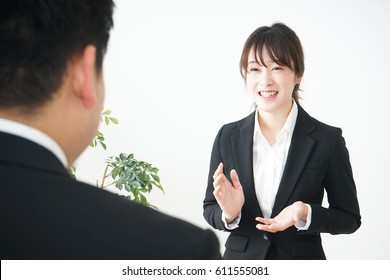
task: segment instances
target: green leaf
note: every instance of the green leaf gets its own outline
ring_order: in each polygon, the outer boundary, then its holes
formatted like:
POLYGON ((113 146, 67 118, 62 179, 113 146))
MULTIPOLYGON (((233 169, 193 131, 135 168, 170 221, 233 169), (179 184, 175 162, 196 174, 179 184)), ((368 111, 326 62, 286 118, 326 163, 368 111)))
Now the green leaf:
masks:
POLYGON ((151 173, 151 175, 155 181, 159 182, 160 184, 160 180, 159 176, 155 175, 157 174, 151 173))
POLYGON ((106 150, 106 144, 102 142, 100 142, 100 143, 104 150, 106 150))
POLYGON ((149 205, 148 206, 155 209, 156 210, 157 210, 159 209, 155 206, 149 203, 149 205))
POLYGON ((148 181, 149 177, 146 173, 144 169, 139 175, 140 178, 143 182, 148 181))
POLYGON ((105 117, 105 121, 106 125, 109 125, 109 118, 107 117, 105 117))
POLYGON ((119 121, 115 118, 113 117, 108 118, 110 119, 112 123, 117 124, 119 124, 119 121))
POLYGON ((151 183, 156 186, 158 188, 165 194, 165 192, 162 185, 154 182, 151 183))
POLYGON ((145 196, 141 194, 140 195, 140 200, 141 204, 146 205, 148 205, 148 202, 145 196))
POLYGON ((134 181, 133 180, 132 185, 136 187, 141 187, 141 183, 138 181, 134 181))
POLYGON ((137 176, 133 173, 131 173, 128 179, 128 181, 131 181, 129 182, 133 181, 134 181, 134 180, 136 177, 137 176))
POLYGON ((122 183, 126 181, 126 179, 127 175, 123 173, 120 173, 120 178, 117 180, 122 183))
POLYGON ((113 175, 113 179, 114 179, 119 175, 120 169, 121 168, 116 167, 112 169, 111 174, 113 175))
POLYGON ((122 190, 123 189, 123 185, 119 183, 116 183, 115 186, 117 188, 120 190, 122 190))
POLYGON ((148 189, 144 188, 142 188, 139 190, 143 193, 148 193, 149 192, 148 189))
MULTIPOLYGON (((113 182, 107 185, 115 185, 117 189, 124 190, 132 195, 127 195, 127 198, 141 204, 158 209, 147 201, 147 193, 150 193, 153 189, 155 187, 159 189, 164 193, 164 189, 160 182, 160 178, 157 174, 159 170, 151 164, 147 162, 135 159, 133 154, 120 153, 117 157, 110 156, 106 161, 110 169, 110 171, 107 176, 110 177, 113 182)), ((113 121, 109 117, 110 122, 113 121)))
POLYGON ((106 110, 101 114, 106 115, 110 115, 112 112, 112 110, 106 110))

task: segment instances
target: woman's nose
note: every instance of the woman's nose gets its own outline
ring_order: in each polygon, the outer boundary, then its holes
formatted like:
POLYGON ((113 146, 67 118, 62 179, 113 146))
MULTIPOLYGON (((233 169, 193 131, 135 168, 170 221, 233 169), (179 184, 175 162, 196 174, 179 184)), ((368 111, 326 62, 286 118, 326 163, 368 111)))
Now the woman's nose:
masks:
POLYGON ((258 82, 260 86, 265 87, 271 85, 272 85, 273 82, 272 77, 269 72, 268 72, 266 68, 265 71, 262 71, 259 77, 259 81, 258 82))

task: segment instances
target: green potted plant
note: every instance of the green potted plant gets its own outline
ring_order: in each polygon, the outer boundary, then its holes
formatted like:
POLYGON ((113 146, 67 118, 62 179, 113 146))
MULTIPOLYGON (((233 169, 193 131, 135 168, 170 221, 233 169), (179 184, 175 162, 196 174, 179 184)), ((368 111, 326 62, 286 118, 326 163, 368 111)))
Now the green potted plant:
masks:
POLYGON ((127 191, 129 194, 125 196, 128 199, 147 206, 157 208, 148 201, 145 195, 149 193, 156 187, 164 192, 163 186, 161 185, 158 173, 159 170, 151 164, 146 162, 135 159, 133 154, 120 153, 119 156, 114 157, 110 157, 107 159, 107 163, 103 178, 99 187, 104 188, 113 185, 118 189, 127 191), (107 178, 111 178, 111 182, 106 184, 107 178))
MULTIPOLYGON (((124 196, 128 199, 143 205, 157 208, 148 201, 147 196, 153 189, 157 188, 164 192, 164 189, 160 182, 160 179, 158 175, 159 169, 147 162, 138 160, 132 154, 121 153, 117 156, 108 157, 101 182, 97 181, 96 186, 103 189, 114 185, 119 190, 128 192, 128 194, 124 196)), ((108 125, 111 123, 115 124, 119 124, 119 121, 115 118, 111 116, 112 110, 103 110, 101 117, 101 121, 108 125)), ((99 143, 101 147, 106 150, 105 138, 103 133, 99 130, 97 134, 90 145, 92 147, 97 147, 99 143)), ((74 176, 76 171, 75 167, 71 167, 70 173, 74 176)))

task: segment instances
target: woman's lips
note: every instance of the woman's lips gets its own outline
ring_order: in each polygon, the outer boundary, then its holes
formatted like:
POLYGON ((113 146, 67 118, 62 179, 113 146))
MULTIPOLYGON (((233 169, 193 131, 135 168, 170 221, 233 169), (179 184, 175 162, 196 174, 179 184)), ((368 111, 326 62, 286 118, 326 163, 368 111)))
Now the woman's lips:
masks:
POLYGON ((278 91, 260 91, 258 92, 260 96, 267 98, 276 96, 278 93, 278 91))

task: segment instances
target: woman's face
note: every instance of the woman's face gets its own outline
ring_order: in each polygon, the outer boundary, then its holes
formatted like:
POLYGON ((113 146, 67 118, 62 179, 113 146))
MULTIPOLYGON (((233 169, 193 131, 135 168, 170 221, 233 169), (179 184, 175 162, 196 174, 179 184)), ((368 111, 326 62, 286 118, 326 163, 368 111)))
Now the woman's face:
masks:
POLYGON ((300 83, 301 78, 296 76, 294 72, 289 68, 287 66, 279 65, 271 59, 266 49, 263 47, 262 54, 265 65, 259 64, 260 59, 256 59, 256 54, 253 48, 249 54, 246 81, 246 85, 247 89, 254 98, 254 100, 260 112, 265 112, 273 114, 285 114, 291 109, 292 101, 292 96, 293 90, 296 84, 300 83))

